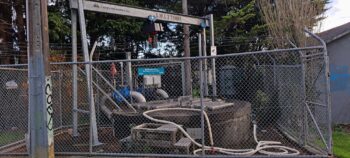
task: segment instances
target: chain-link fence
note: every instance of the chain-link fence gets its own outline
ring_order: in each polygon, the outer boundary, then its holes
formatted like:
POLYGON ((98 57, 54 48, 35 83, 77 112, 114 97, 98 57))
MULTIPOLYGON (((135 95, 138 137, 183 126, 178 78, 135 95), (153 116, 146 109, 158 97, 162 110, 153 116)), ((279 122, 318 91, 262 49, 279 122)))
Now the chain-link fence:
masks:
MULTIPOLYGON (((111 61, 100 61, 88 63, 51 63, 52 76, 55 138, 55 153, 64 155, 77 154, 102 155, 157 156, 202 155, 259 156, 274 155, 307 156, 311 155, 326 156, 331 153, 330 111, 327 62, 323 47, 314 47, 231 54, 209 57, 175 58, 165 59, 142 59, 111 61), (186 82, 185 71, 191 69, 191 80, 186 82), (92 88, 88 86, 87 78, 91 79, 92 88), (86 76, 86 71, 91 71, 92 76, 86 76), (190 67, 186 66, 186 61, 190 61, 190 67), (186 86, 189 82, 191 87, 186 86)), ((0 70, 1 78, 0 125, 0 154, 13 153, 27 153, 26 136, 28 129, 28 74, 26 66, 2 66, 0 70)))

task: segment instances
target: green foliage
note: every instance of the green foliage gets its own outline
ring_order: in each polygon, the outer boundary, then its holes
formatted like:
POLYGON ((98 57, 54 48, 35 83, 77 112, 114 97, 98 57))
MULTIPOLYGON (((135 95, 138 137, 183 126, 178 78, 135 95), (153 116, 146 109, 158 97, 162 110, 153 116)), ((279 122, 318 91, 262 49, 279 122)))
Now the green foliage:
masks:
POLYGON ((61 1, 54 4, 48 6, 48 17, 49 33, 49 37, 50 43, 62 43, 60 44, 66 43, 70 43, 71 35, 70 12, 68 1, 61 1))
MULTIPOLYGON (((260 15, 255 6, 255 0, 229 0, 223 1, 201 0, 188 0, 189 15, 201 16, 210 14, 214 14, 215 22, 215 31, 219 54, 256 50, 260 50, 264 43, 261 37, 266 35, 266 28, 264 24, 260 19, 260 15)), ((148 37, 141 31, 146 20, 128 17, 92 12, 86 12, 87 33, 91 43, 97 40, 101 37, 105 38, 106 46, 99 46, 103 49, 110 53, 108 57, 114 57, 113 52, 123 52, 128 50, 132 50, 136 53, 142 51, 149 54, 144 46, 148 37)), ((70 14, 67 0, 63 3, 58 3, 49 7, 50 42, 56 42, 60 43, 65 42, 70 43, 70 14)), ((170 0, 166 1, 160 0, 110 0, 109 2, 125 5, 154 9, 171 12, 182 13, 181 1, 177 0, 170 0)), ((166 31, 158 35, 158 39, 168 44, 163 44, 164 51, 168 51, 164 56, 180 56, 183 49, 182 25, 176 25, 176 31, 172 31, 166 27, 167 23, 162 23, 166 31)), ((192 26, 190 35, 193 45, 196 45, 196 33, 200 31, 198 26, 192 26)), ((197 48, 193 47, 192 51, 193 55, 197 55, 197 48)), ((160 50, 157 50, 158 54, 160 50)))
POLYGON ((256 95, 255 100, 258 105, 262 107, 263 107, 267 106, 270 102, 269 96, 261 90, 258 90, 256 93, 256 95))
POLYGON ((196 97, 194 98, 199 97, 200 97, 200 92, 199 88, 194 88, 192 91, 192 97, 196 97))
POLYGON ((60 12, 55 12, 51 11, 53 12, 49 12, 48 18, 49 28, 49 34, 50 42, 55 43, 62 43, 67 42, 67 38, 70 34, 71 31, 69 26, 71 25, 68 23, 68 19, 64 18, 61 14, 60 12))
POLYGON ((265 37, 267 34, 267 28, 263 21, 262 23, 261 17, 257 9, 255 0, 230 0, 231 4, 230 9, 222 18, 217 18, 216 25, 216 35, 219 40, 225 47, 221 47, 220 52, 225 53, 241 52, 248 51, 252 51, 261 50, 262 47, 266 45, 265 37))

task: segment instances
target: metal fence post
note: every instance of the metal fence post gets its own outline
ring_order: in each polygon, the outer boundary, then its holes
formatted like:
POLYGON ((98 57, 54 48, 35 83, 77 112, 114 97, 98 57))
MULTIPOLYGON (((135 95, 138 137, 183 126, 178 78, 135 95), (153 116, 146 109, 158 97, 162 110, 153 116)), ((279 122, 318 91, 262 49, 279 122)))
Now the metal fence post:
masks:
MULTIPOLYGON (((204 93, 204 89, 203 85, 204 83, 203 78, 204 80, 203 67, 203 59, 199 59, 199 64, 200 80, 200 98, 201 114, 201 128, 202 150, 202 156, 206 155, 205 154, 204 145, 205 147, 205 136, 204 131, 205 133, 204 118, 204 106, 203 101, 204 93)), ((199 55, 201 58, 202 54, 202 50, 200 46, 199 48, 199 55)), ((198 38, 200 39, 201 37, 200 33, 199 35, 198 33, 198 38)), ((198 41, 200 44, 201 42, 201 40, 199 40, 198 41)))
MULTIPOLYGON (((130 91, 130 102, 132 105, 133 101, 133 98, 131 97, 131 93, 133 90, 133 84, 132 69, 132 65, 131 61, 130 61, 128 62, 127 63, 127 72, 128 76, 127 74, 128 80, 128 84, 130 91)), ((132 60, 131 59, 131 52, 126 52, 127 60, 132 60)))
POLYGON ((325 82, 326 90, 326 101, 327 109, 328 115, 327 113, 328 119, 328 139, 327 143, 328 149, 328 154, 331 155, 333 154, 333 150, 332 143, 333 145, 332 132, 332 122, 331 105, 331 101, 330 82, 330 77, 329 60, 327 46, 326 42, 316 35, 305 28, 304 31, 311 35, 313 37, 321 43, 323 47, 323 54, 325 66, 325 74, 326 84, 325 82))
MULTIPOLYGON (((73 84, 72 89, 73 97, 72 95, 73 105, 73 111, 72 109, 73 117, 73 137, 75 137, 79 136, 78 129, 78 112, 74 109, 78 109, 78 103, 77 105, 78 95, 78 80, 77 82, 78 75, 77 70, 78 72, 77 64, 74 64, 73 67, 73 84)), ((71 9, 71 20, 72 38, 72 60, 73 62, 77 62, 77 11, 73 9, 71 9)))
MULTIPOLYGON (((87 84, 88 92, 88 99, 90 107, 89 109, 90 111, 90 143, 89 148, 90 154, 92 151, 92 146, 95 146, 101 144, 98 139, 97 127, 96 118, 95 105, 94 100, 93 89, 92 80, 91 63, 86 63, 85 66, 87 84)), ((80 27, 81 35, 82 45, 84 56, 84 61, 87 62, 91 62, 89 58, 88 46, 86 28, 84 10, 83 0, 78 0, 78 11, 80 27)))
POLYGON ((302 66, 302 85, 303 91, 301 92, 305 93, 303 95, 304 98, 303 99, 304 104, 303 102, 302 107, 303 118, 302 135, 302 140, 301 138, 302 143, 304 146, 307 145, 307 141, 308 125, 308 116, 306 104, 307 97, 306 88, 306 72, 305 63, 303 58, 303 54, 301 53, 299 53, 302 59, 301 58, 302 66))
MULTIPOLYGON (((202 28, 201 43, 199 45, 200 48, 201 46, 202 56, 206 57, 207 55, 207 45, 206 40, 207 42, 206 35, 206 28, 204 27, 202 28)), ((203 64, 204 62, 204 95, 207 96, 209 95, 208 88, 208 64, 207 60, 209 59, 204 59, 203 64)))
POLYGON ((182 96, 186 96, 186 84, 185 79, 186 81, 185 70, 185 63, 183 60, 181 63, 181 70, 182 84, 182 96))
MULTIPOLYGON (((215 52, 214 53, 212 49, 211 52, 212 57, 214 55, 216 56, 217 54, 215 46, 215 42, 214 27, 214 19, 213 14, 210 14, 209 18, 210 22, 210 28, 211 48, 215 48, 215 52)), ((215 58, 212 58, 212 81, 213 99, 216 100, 217 94, 216 72, 216 65, 215 58)))
POLYGON ((61 128, 63 124, 62 121, 63 123, 62 112, 62 76, 63 74, 61 70, 59 70, 59 102, 60 116, 60 126, 61 128))
POLYGON ((28 29, 29 63, 28 61, 29 68, 28 72, 29 80, 29 93, 30 129, 30 156, 34 158, 41 157, 47 157, 54 158, 53 118, 52 87, 51 77, 48 56, 49 58, 49 48, 48 25, 47 0, 32 0, 27 3, 28 12, 27 13, 28 29))

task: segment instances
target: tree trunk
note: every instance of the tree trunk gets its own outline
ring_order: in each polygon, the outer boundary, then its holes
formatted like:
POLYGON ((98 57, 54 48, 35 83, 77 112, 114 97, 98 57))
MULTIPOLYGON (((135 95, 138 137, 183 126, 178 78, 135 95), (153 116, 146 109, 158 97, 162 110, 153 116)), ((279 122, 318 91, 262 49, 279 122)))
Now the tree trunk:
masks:
POLYGON ((10 60, 12 56, 11 53, 14 53, 10 51, 7 50, 12 50, 11 43, 12 43, 11 36, 12 27, 11 23, 12 19, 11 5, 9 1, 3 1, 3 2, 0 6, 0 64, 10 64, 10 60))
MULTIPOLYGON (((186 87, 185 92, 186 94, 184 95, 192 95, 192 84, 191 67, 191 60, 185 60, 185 87, 186 87)), ((189 29, 189 25, 184 25, 184 57, 190 57, 190 40, 189 29)), ((182 4, 183 14, 187 15, 188 13, 187 0, 182 0, 182 4)))
POLYGON ((25 25, 26 25, 24 17, 25 7, 25 0, 16 0, 15 3, 15 8, 17 15, 16 24, 17 22, 18 34, 18 42, 20 47, 19 60, 20 64, 24 64, 27 63, 27 51, 26 42, 25 25))

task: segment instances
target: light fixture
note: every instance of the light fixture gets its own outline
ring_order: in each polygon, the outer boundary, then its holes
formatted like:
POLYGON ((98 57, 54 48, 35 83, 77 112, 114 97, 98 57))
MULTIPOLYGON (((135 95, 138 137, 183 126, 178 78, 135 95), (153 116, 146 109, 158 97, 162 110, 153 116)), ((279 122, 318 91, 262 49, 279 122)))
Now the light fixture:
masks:
POLYGON ((154 22, 156 21, 156 16, 152 15, 149 15, 148 18, 149 21, 154 22))

